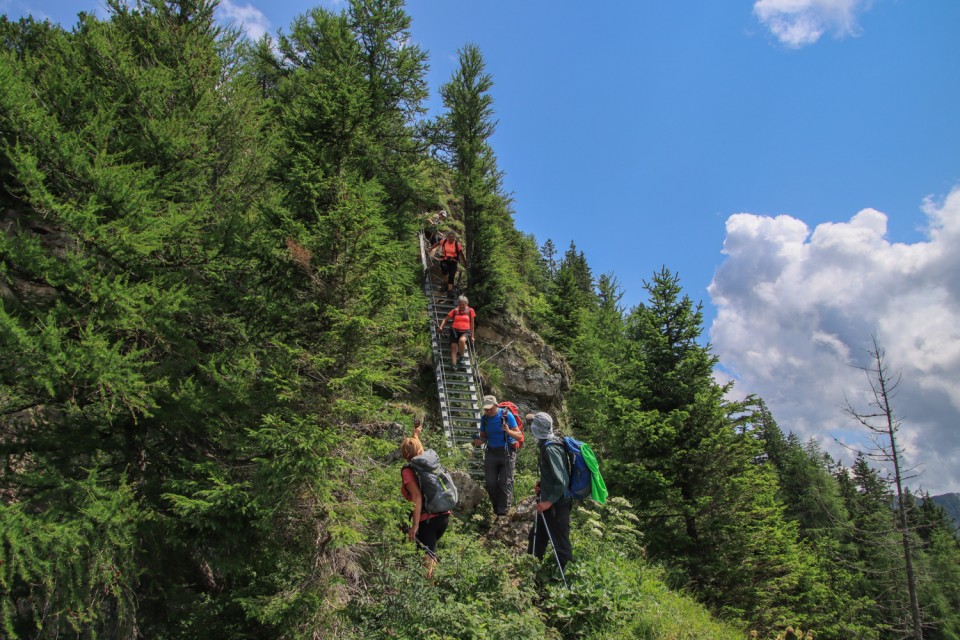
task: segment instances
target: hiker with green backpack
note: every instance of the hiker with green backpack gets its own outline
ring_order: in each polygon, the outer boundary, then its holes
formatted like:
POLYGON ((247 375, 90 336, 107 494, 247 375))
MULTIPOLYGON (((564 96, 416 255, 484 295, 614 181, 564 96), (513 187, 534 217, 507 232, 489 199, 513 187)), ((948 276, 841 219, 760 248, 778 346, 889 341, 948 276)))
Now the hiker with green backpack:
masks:
POLYGON ((562 576, 564 566, 573 558, 570 540, 570 517, 573 498, 569 493, 570 473, 566 449, 562 441, 554 435, 552 417, 543 411, 527 416, 530 431, 537 440, 539 449, 538 462, 539 478, 535 486, 537 497, 535 522, 529 537, 528 551, 541 560, 546 553, 547 542, 551 543, 562 576))
POLYGON ((441 465, 437 453, 431 449, 425 450, 419 438, 422 428, 420 420, 415 418, 413 435, 403 440, 400 447, 401 456, 409 462, 401 471, 402 482, 401 491, 404 498, 413 503, 412 522, 407 532, 409 540, 416 543, 425 550, 424 563, 427 579, 432 578, 434 567, 439 561, 437 550, 438 541, 446 531, 451 511, 457 504, 458 494, 449 472, 441 465))
POLYGON ((552 546, 561 576, 566 584, 563 568, 572 558, 572 548, 569 537, 571 508, 575 501, 589 499, 604 504, 608 495, 596 455, 588 444, 569 436, 561 438, 554 433, 552 417, 543 411, 525 416, 531 431, 539 445, 538 465, 539 479, 535 486, 537 500, 535 521, 529 536, 528 552, 542 560, 548 541, 552 546))

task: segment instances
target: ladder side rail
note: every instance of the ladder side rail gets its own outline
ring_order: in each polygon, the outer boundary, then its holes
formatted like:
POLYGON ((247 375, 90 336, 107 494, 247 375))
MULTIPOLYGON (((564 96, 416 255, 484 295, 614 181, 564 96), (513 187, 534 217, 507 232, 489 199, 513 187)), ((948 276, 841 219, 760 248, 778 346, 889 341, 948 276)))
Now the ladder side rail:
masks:
MULTIPOLYGON (((424 276, 424 290, 430 302, 430 322, 431 340, 435 342, 434 356, 436 361, 436 375, 439 392, 439 388, 448 389, 448 381, 443 361, 443 353, 442 337, 439 327, 440 322, 438 308, 435 297, 430 288, 430 276, 425 256, 423 252, 424 239, 421 233, 420 239, 421 249, 425 267, 424 276)), ((448 450, 452 450, 454 446, 454 434, 449 419, 450 413, 449 400, 445 397, 438 397, 441 409, 441 417, 448 450)))

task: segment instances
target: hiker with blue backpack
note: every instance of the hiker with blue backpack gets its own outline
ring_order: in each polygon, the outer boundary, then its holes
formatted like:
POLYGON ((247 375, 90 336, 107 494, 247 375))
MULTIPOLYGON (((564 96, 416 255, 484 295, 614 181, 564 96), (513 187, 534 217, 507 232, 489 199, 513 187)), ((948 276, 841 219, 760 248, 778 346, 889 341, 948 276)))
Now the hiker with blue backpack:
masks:
POLYGON ((570 494, 570 475, 568 455, 563 441, 554 434, 552 417, 544 411, 527 416, 530 431, 537 440, 539 449, 538 462, 539 478, 535 486, 537 498, 535 523, 530 533, 528 551, 541 560, 546 553, 547 542, 551 543, 562 576, 564 566, 573 558, 570 540, 570 517, 573 498, 570 494))
POLYGON ((426 578, 432 578, 434 567, 438 563, 437 546, 439 540, 446 531, 451 511, 458 502, 458 492, 448 471, 440 464, 438 454, 432 449, 425 450, 419 438, 422 428, 420 419, 415 419, 413 436, 403 439, 400 448, 401 456, 409 462, 401 470, 402 483, 401 492, 404 498, 413 503, 412 522, 407 532, 409 540, 418 544, 425 552, 423 563, 426 570, 426 578))
POLYGON ((475 446, 487 445, 484 460, 485 486, 493 507, 494 514, 497 519, 506 515, 512 503, 517 450, 523 439, 523 435, 517 420, 507 403, 499 403, 494 395, 485 395, 483 398, 480 430, 473 441, 475 446))

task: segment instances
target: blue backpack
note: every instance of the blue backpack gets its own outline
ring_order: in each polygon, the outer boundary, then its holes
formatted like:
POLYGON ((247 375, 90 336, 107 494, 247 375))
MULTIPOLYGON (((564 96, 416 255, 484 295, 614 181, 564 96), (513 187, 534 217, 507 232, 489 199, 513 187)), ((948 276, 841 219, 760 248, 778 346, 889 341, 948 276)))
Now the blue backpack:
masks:
POLYGON ((563 438, 555 437, 546 444, 562 445, 566 454, 569 481, 563 497, 575 500, 591 499, 601 504, 605 504, 608 494, 605 483, 599 471, 599 463, 595 454, 589 444, 568 436, 563 438))
POLYGON ((575 500, 582 500, 592 497, 592 473, 587 465, 582 453, 583 442, 568 436, 563 438, 563 443, 567 453, 570 476, 570 483, 566 494, 575 500))

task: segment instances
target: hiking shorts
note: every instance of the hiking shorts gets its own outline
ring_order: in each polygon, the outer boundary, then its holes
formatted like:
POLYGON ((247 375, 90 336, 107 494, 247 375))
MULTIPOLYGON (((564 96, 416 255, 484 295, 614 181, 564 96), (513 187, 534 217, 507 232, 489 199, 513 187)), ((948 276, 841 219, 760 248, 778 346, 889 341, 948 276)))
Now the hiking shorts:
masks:
POLYGON ((423 546, 432 557, 437 558, 437 544, 439 540, 444 534, 448 524, 449 518, 449 513, 445 513, 421 522, 417 531, 416 538, 419 544, 423 546))
POLYGON ((454 284, 458 266, 458 260, 451 260, 443 259, 440 263, 441 272, 446 275, 448 284, 452 285, 454 284))
POLYGON ((450 344, 454 344, 458 343, 461 336, 465 336, 469 339, 471 332, 470 330, 466 330, 462 331, 455 329, 452 326, 450 329, 450 344))

